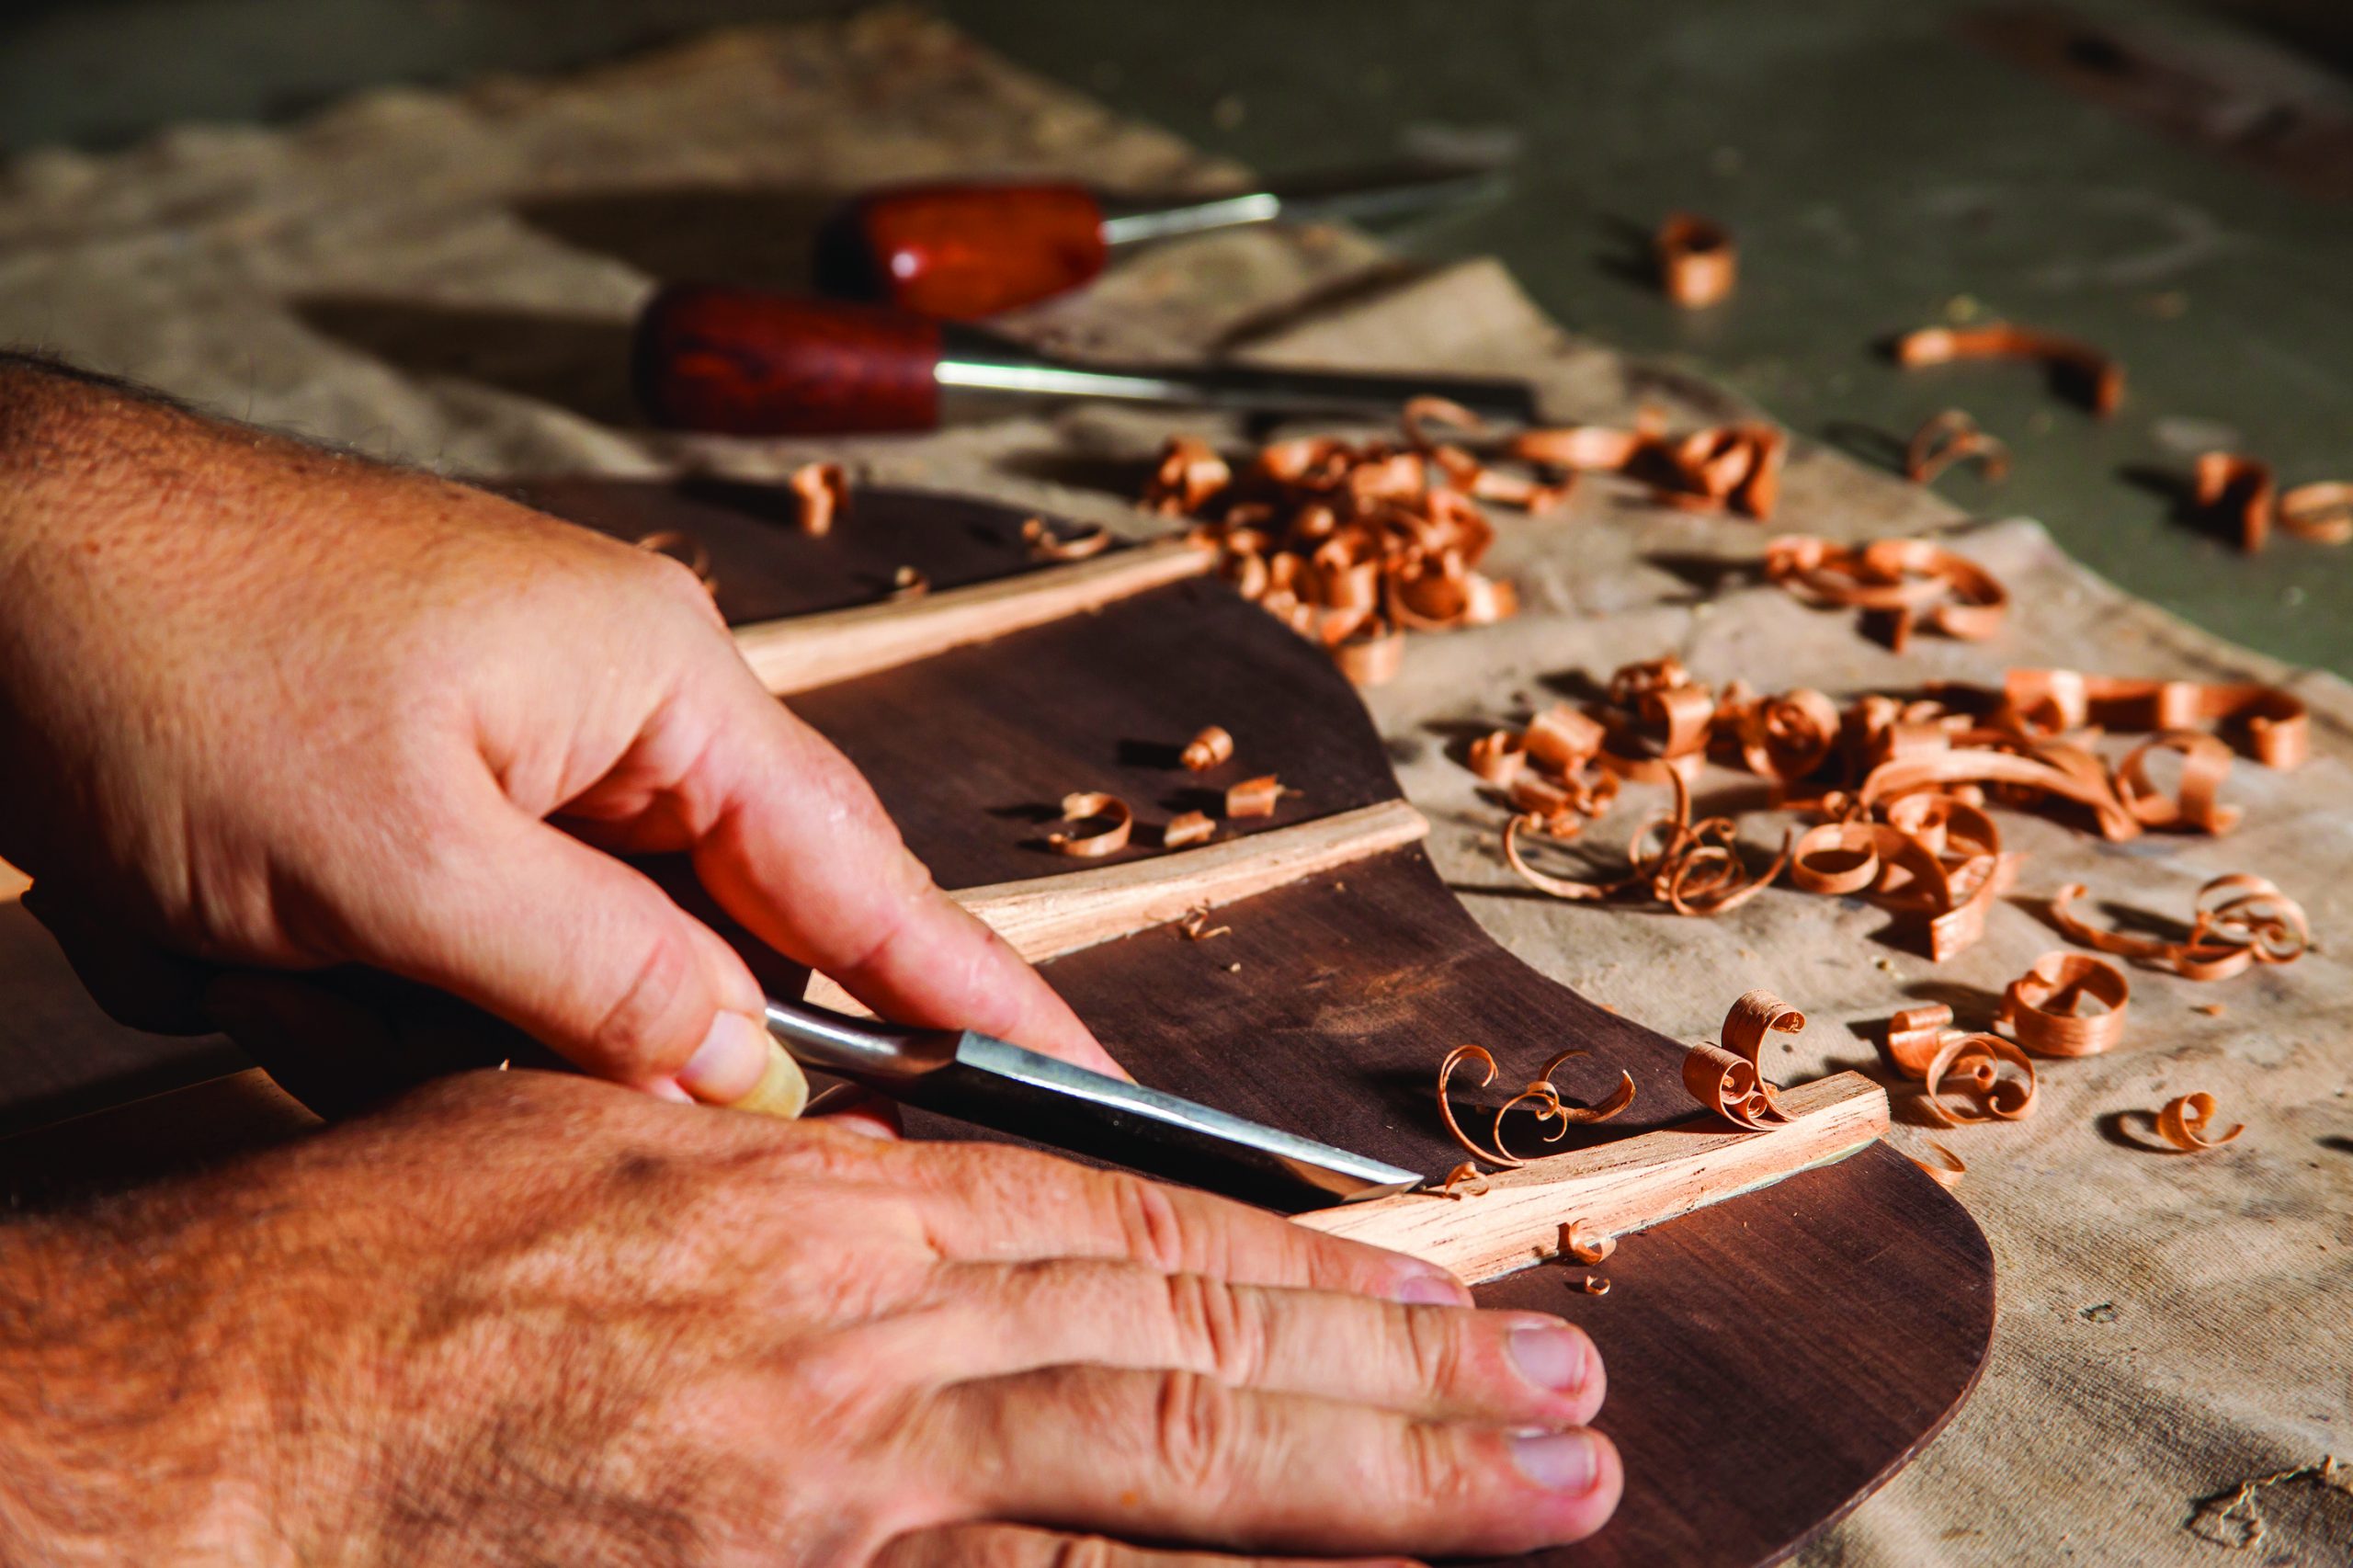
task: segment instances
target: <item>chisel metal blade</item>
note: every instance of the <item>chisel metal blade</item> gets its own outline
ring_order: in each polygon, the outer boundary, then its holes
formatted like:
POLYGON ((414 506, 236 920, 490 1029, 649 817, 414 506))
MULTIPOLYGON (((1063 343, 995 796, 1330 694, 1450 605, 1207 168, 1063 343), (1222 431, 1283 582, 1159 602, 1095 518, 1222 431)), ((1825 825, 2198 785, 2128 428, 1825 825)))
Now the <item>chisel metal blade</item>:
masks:
POLYGON ((803 1064, 856 1081, 902 1103, 1251 1201, 1291 1211, 1410 1191, 1423 1183, 1423 1175, 1253 1121, 1160 1090, 1108 1076, 975 1031, 897 1029, 795 1004, 769 1003, 769 1028, 803 1064))

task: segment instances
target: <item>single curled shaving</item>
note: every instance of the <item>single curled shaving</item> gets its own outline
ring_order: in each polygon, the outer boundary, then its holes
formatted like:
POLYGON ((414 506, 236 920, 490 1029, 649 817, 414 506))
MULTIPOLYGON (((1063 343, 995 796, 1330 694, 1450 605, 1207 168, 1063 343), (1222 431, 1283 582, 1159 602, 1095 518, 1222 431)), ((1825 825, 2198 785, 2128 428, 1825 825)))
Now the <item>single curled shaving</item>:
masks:
POLYGON ((1224 805, 1225 815, 1231 819, 1255 818, 1272 815, 1283 795, 1299 792, 1284 789, 1276 775, 1267 775, 1242 781, 1232 786, 1226 790, 1224 805))
POLYGON ((1721 301, 1731 294, 1737 273, 1737 252, 1729 233, 1720 224, 1691 213, 1672 213, 1655 232, 1654 247, 1663 289, 1673 302, 1684 308, 1702 308, 1721 301))
POLYGON ((1601 1263, 1612 1256, 1617 1246, 1617 1238, 1595 1230, 1587 1220, 1576 1219, 1563 1224, 1560 1229, 1559 1249, 1563 1255, 1583 1264, 1590 1265, 1601 1263))
POLYGON ((1949 1005, 1937 1003, 1898 1011, 1889 1022, 1888 1049, 1891 1060, 1899 1071, 1914 1079, 1923 1079, 1955 1017, 1949 1005))
POLYGON ((1128 846, 1133 825, 1132 811, 1122 800, 1103 791, 1079 791, 1065 795, 1061 803, 1061 821, 1068 825, 1100 820, 1105 825, 1089 834, 1074 834, 1059 830, 1048 834, 1046 843, 1059 852, 1075 858, 1097 858, 1115 853, 1128 846))
POLYGON ((1065 531, 1054 528, 1040 517, 1031 516, 1021 524, 1021 536, 1032 554, 1042 560, 1062 562, 1088 559, 1108 549, 1112 541, 1108 529, 1097 522, 1065 531))
POLYGON ((824 537, 849 505, 849 488, 847 473, 840 464, 821 461, 800 464, 788 475, 787 487, 795 499, 797 530, 806 537, 824 537))
POLYGON ((2106 1052, 2121 1040, 2126 1024, 2130 988, 2123 972, 2103 960, 2059 950, 2045 954, 2006 989, 1999 1017, 2027 1050, 2047 1056, 2078 1057, 2106 1052), (2098 1003, 2105 1010, 2085 1015, 2080 1009, 2086 1001, 2098 1003))
POLYGON ((1906 447, 1904 468, 1906 478, 1916 483, 1927 484, 1948 468, 1960 461, 1975 460, 1984 479, 1996 483, 2006 476, 2009 460, 2006 446, 1980 428, 1972 415, 1959 409, 1949 409, 1930 417, 1915 433, 1906 447))
POLYGON ((1995 324, 1974 328, 1931 327, 1906 334, 1894 344, 1894 358, 1907 369, 1973 358, 2025 358, 2044 364, 2056 380, 2080 395, 2097 415, 2106 417, 2122 403, 2125 378, 2122 367, 2092 347, 2076 339, 2010 324, 1995 324))
POLYGON ((2052 919, 2071 940, 2106 953, 2167 969, 2194 981, 2214 981, 2234 976, 2255 964, 2283 964, 2298 960, 2310 946, 2310 927, 2303 909, 2266 879, 2243 873, 2214 878, 2199 890, 2188 935, 2180 941, 2138 936, 2091 926, 2072 907, 2087 891, 2083 883, 2067 883, 2053 896, 2050 908, 2052 919))
POLYGON ((2209 1136, 2208 1130, 2217 1104, 2211 1093, 2198 1092, 2177 1097, 2168 1102, 2155 1116, 2157 1132, 2177 1149, 2186 1152, 2203 1152, 2234 1141, 2245 1130, 2242 1123, 2217 1136, 2209 1136))
POLYGON ((1925 1073, 1920 1105, 1927 1113, 1944 1125, 1954 1126, 2024 1119, 2032 1113, 2039 1090, 2034 1064, 2016 1043, 1992 1034, 1948 1031, 1925 1073), (1968 1096, 1958 1108, 1944 1097, 1949 1091, 1968 1096), (2000 1074, 2005 1065, 2016 1068, 2020 1076, 2007 1079, 2000 1074))
POLYGON ((1187 770, 1197 772, 1206 771, 1232 759, 1235 747, 1233 737, 1221 726, 1211 725, 1203 728, 1187 742, 1180 752, 1180 763, 1187 770))
POLYGON ((1939 1158, 1940 1164, 1935 1164, 1907 1152, 1906 1157, 1931 1178, 1949 1190, 1958 1187, 1968 1168, 1957 1154, 1942 1144, 1926 1141, 1923 1145, 1939 1158))
POLYGON ((1206 842, 1215 835, 1215 822, 1205 813, 1198 811, 1190 811, 1171 818, 1163 830, 1163 846, 1168 848, 1177 848, 1206 842))

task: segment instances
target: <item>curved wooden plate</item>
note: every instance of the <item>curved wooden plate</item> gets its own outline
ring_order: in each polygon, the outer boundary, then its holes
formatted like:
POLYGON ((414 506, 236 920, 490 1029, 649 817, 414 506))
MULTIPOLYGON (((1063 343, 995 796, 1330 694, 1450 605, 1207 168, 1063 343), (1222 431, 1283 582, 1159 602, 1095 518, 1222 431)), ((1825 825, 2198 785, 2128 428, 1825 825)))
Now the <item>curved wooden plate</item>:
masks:
MULTIPOLYGON (((1600 1424, 1621 1447, 1630 1480, 1619 1516, 1597 1539, 1542 1562, 1749 1565, 1779 1561, 1885 1480, 1935 1434, 1972 1388, 1989 1344, 1994 1307, 1993 1258, 1964 1209, 1884 1144, 1628 1240, 1608 1264, 1606 1299, 1581 1293, 1582 1270, 1541 1266, 1479 1288, 1482 1302, 1559 1312, 1586 1325, 1605 1352, 1611 1392, 1600 1424)), ((1461 1158, 1432 1114, 1433 1068, 1447 1047, 1469 1040, 1490 1045, 1510 1074, 1573 1043, 1592 1049, 1559 1075, 1563 1093, 1596 1099, 1627 1069, 1640 1093, 1609 1136, 1688 1118, 1693 1108, 1678 1079, 1683 1046, 1590 1003, 1506 954, 1469 917, 1415 846, 1221 911, 1232 934, 1197 944, 1164 929, 1054 960, 1050 978, 1140 1078, 1260 1119, 1433 1173, 1461 1158)), ((998 883, 1069 869, 1042 846, 1042 824, 1066 790, 1108 789, 1154 825, 1249 774, 1273 772, 1299 790, 1262 828, 1397 797, 1383 743, 1327 658, 1212 580, 1195 580, 990 644, 800 696, 793 707, 860 765, 943 886, 998 883), (1237 763, 1202 778, 1176 767, 1172 748, 1210 722, 1237 736, 1237 763)), ((728 619, 741 621, 875 600, 904 562, 942 588, 1029 568, 1016 510, 942 494, 862 490, 850 517, 822 540, 792 531, 790 498, 759 486, 565 482, 528 487, 537 505, 626 537, 676 528, 710 548, 728 619)), ((920 1135, 972 1136, 957 1124, 925 1118, 920 1135)))

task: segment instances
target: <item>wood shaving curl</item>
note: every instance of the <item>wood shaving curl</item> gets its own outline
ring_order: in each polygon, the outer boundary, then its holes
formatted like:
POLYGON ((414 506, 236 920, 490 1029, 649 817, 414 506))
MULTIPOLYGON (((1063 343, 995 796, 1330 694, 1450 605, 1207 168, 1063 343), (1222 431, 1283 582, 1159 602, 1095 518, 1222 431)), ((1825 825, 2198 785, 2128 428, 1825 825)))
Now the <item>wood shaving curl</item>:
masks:
POLYGON ((2279 498, 2275 517, 2288 532, 2312 541, 2330 545, 2342 545, 2353 540, 2353 483, 2338 481, 2324 481, 2291 487, 2279 498))
POLYGON ((1719 302, 1731 294, 1737 273, 1737 252, 1731 236, 1722 225, 1695 214, 1678 212, 1669 216, 1655 232, 1654 248, 1663 288, 1673 303, 1684 308, 1703 308, 1719 302))
POLYGON ((1908 369, 1976 358, 2024 358, 2045 364, 2056 381, 2075 391, 2100 417, 2111 415, 2123 400, 2125 375, 2121 365, 2081 340, 2010 324, 1993 324, 1976 328, 1931 327, 1908 333, 1895 342, 1893 352, 1897 362, 1908 369))
POLYGON ((1930 417, 1915 433, 1905 448, 1904 475, 1915 483, 1928 484, 1945 470, 1961 461, 1975 460, 1987 482, 1998 482, 2006 477, 2010 459, 2006 446, 1983 430, 1970 415, 1961 409, 1949 409, 1930 417))
POLYGON ((1231 759, 1236 745, 1231 733, 1220 726, 1211 725, 1199 730, 1182 748, 1179 760, 1186 769, 1196 772, 1207 771, 1231 759))
POLYGON ((1122 800, 1103 791, 1076 791, 1064 796, 1061 803, 1061 822, 1070 825, 1098 820, 1107 824, 1089 834, 1074 834, 1058 830, 1048 834, 1046 843, 1062 854, 1077 858, 1098 858, 1118 852, 1128 846, 1133 827, 1132 811, 1122 800))
POLYGON ((2127 1021, 2130 986, 2121 971, 2101 960, 2055 949, 2044 955, 2006 989, 1999 1017, 2026 1049, 2044 1056, 2078 1057, 2106 1052, 2121 1040, 2127 1021), (2086 1014, 2081 1010, 2087 1001, 2098 1004, 2103 1010, 2086 1014))
POLYGON ((1740 996, 1726 1014, 1718 1042, 1695 1044, 1687 1053, 1682 1070, 1686 1087, 1702 1106, 1744 1128, 1763 1131, 1790 1120, 1758 1060, 1765 1041, 1770 1032, 1799 1033, 1805 1028, 1804 1015, 1768 991, 1753 990, 1740 996))
POLYGON ((1923 1079, 1954 1018, 1952 1008, 1947 1004, 1934 1003, 1898 1011, 1889 1022, 1887 1038, 1888 1056, 1898 1071, 1914 1079, 1923 1079))
POLYGON ((1493 1147, 1482 1145, 1461 1129, 1451 1103, 1449 1086, 1453 1073, 1465 1062, 1477 1062, 1484 1070, 1478 1087, 1492 1085, 1498 1069, 1491 1053, 1474 1043, 1456 1047, 1442 1060, 1438 1075, 1437 1096, 1442 1119, 1458 1144, 1475 1156, 1506 1169, 1525 1165, 1526 1160, 1510 1153, 1502 1142, 1503 1123, 1511 1111, 1524 1104, 1532 1104, 1538 1123, 1557 1122, 1556 1130, 1543 1139, 1548 1142, 1558 1142, 1572 1125, 1591 1125, 1610 1119, 1631 1106, 1637 1091, 1631 1074, 1621 1072, 1620 1084, 1605 1100, 1589 1108, 1564 1103, 1550 1079, 1564 1062, 1587 1053, 1581 1049, 1563 1051, 1551 1060, 1538 1075, 1497 1110, 1491 1136, 1493 1147))
POLYGON ((1905 1156, 1931 1178, 1949 1190, 1957 1188, 1967 1171, 1967 1167, 1958 1155, 1941 1143, 1924 1140, 1924 1146, 1937 1156, 1941 1163, 1933 1163, 1907 1152, 1905 1156))
POLYGON ((2039 1089, 2035 1067, 2019 1046, 1996 1035, 1954 1030, 1947 1031, 1924 1076, 1920 1104, 1924 1111, 1945 1126, 1961 1126, 1998 1120, 2019 1120, 2032 1114, 2039 1089), (1944 1097, 1949 1089, 1971 1097, 1960 1109, 1944 1097), (2020 1076, 2007 1079, 2000 1074, 2005 1065, 2017 1069, 2020 1076))
POLYGON ((2243 1124, 2234 1126, 2226 1132, 2211 1137, 2207 1132, 2217 1104, 2211 1093, 2198 1092, 2171 1099, 2154 1117, 2159 1134, 2178 1150, 2196 1153, 2213 1149, 2236 1139, 2245 1131, 2243 1124))
POLYGON ((1459 1200, 1468 1197, 1481 1196, 1492 1189, 1486 1176, 1474 1162, 1465 1161, 1451 1168, 1443 1180, 1439 1192, 1441 1196, 1459 1200))
POLYGON ((2267 544, 2274 513, 2276 484, 2270 465, 2254 458, 2222 451, 2210 451, 2200 456, 2193 466, 2192 491, 2195 503, 2200 509, 2236 525, 2240 548, 2250 554, 2260 551, 2267 544))
POLYGON ((1021 536, 1033 556, 1049 562, 1064 562, 1088 559, 1108 550, 1113 541, 1108 528, 1097 522, 1068 532, 1058 530, 1040 517, 1031 517, 1021 524, 1021 536))
POLYGON ((788 475, 787 487, 795 498, 797 530, 810 538, 823 537, 829 533, 835 520, 846 512, 849 500, 849 484, 846 472, 840 464, 821 461, 800 464, 788 475))
POLYGON ((1894 652, 1903 653, 1914 630, 1922 622, 1957 640, 1980 641, 1995 635, 2006 617, 2010 600, 2007 588, 1990 574, 1961 555, 1924 540, 1882 539, 1852 548, 1815 536, 1790 535, 1768 541, 1763 567, 1768 580, 1817 608, 1857 608, 1894 652))
POLYGON ((1559 1249, 1562 1254, 1580 1263, 1589 1265, 1601 1263, 1613 1255, 1617 1246, 1617 1238, 1606 1233, 1588 1233, 1589 1221, 1575 1218, 1560 1227, 1559 1249))
POLYGON ((2053 896, 2049 909, 2052 920, 2071 940, 2103 952, 2169 970, 2195 982, 2229 979, 2254 965, 2295 962, 2310 947, 2310 926, 2303 908, 2265 878, 2239 872, 2216 878, 2203 885, 2197 895, 2188 936, 2177 942, 2093 927, 2075 914, 2071 905, 2088 891, 2083 883, 2067 883, 2053 896))
POLYGON ((1189 911, 1179 924, 1180 934, 1188 941, 1199 942, 1232 933, 1232 926, 1222 925, 1211 928, 1207 925, 1211 913, 1210 905, 1203 903, 1189 911))
POLYGON ((1216 823, 1203 812, 1190 811, 1173 817, 1163 829, 1162 839, 1164 848, 1177 848, 1206 842, 1215 835, 1216 823))
POLYGON ((1596 1297, 1607 1296, 1611 1288, 1611 1281, 1607 1278, 1587 1274, 1582 1281, 1580 1288, 1584 1293, 1596 1297))
POLYGON ((1268 775, 1242 781, 1232 786, 1225 791, 1224 814, 1231 819, 1264 817, 1273 814, 1280 800, 1286 795, 1302 793, 1298 790, 1287 789, 1280 784, 1278 776, 1268 775))

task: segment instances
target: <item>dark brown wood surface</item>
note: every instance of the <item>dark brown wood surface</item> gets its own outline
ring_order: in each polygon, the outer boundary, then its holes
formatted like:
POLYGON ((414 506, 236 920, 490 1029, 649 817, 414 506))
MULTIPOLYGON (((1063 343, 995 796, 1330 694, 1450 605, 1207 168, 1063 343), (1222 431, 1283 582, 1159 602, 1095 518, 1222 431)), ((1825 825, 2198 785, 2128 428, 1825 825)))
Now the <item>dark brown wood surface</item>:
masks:
MULTIPOLYGON (((1626 1240, 1608 1265, 1608 1296, 1582 1294, 1583 1269, 1542 1266, 1479 1288, 1483 1302, 1554 1312, 1586 1325, 1604 1350, 1612 1391, 1599 1424, 1621 1447, 1630 1481, 1620 1513, 1597 1538, 1541 1562, 1742 1567, 1778 1561, 1869 1493, 1931 1437, 1972 1387, 1989 1343, 1994 1305, 1992 1256, 1966 1211, 1905 1159, 1878 1144, 1853 1158, 1626 1240)), ((1197 944, 1164 929, 1055 960, 1049 976, 1139 1078, 1261 1119, 1436 1174, 1461 1157, 1436 1120, 1430 1089, 1436 1060, 1455 1042, 1486 1043, 1513 1083, 1572 1044, 1591 1050, 1557 1076, 1565 1094, 1597 1098, 1625 1068, 1640 1085, 1634 1107, 1592 1138, 1680 1120, 1694 1109, 1678 1079, 1683 1047, 1544 978, 1500 949, 1471 920, 1416 847, 1269 893, 1221 914, 1231 934, 1197 944)), ((1274 772, 1302 791, 1253 830, 1392 799, 1399 793, 1380 737, 1329 660, 1213 581, 1192 581, 1074 619, 796 699, 794 708, 858 761, 944 886, 1007 881, 1069 869, 1041 840, 1056 801, 1073 789, 1111 790, 1154 825, 1249 774, 1274 772), (1237 736, 1235 763, 1201 778, 1176 767, 1176 746, 1210 722, 1237 736)), ((799 536, 788 496, 756 486, 577 482, 529 487, 539 505, 622 536, 681 528, 712 551, 722 608, 737 622, 878 599, 899 564, 917 565, 941 588, 1028 568, 1019 513, 958 498, 868 490, 827 539, 799 536)), ((0 1121, 189 1081, 234 1061, 219 1040, 150 1040, 108 1025, 84 999, 28 918, 0 908, 0 1053, 26 1068, 0 1085, 0 1121)), ((916 1135, 973 1136, 939 1119, 911 1119, 916 1135)))

